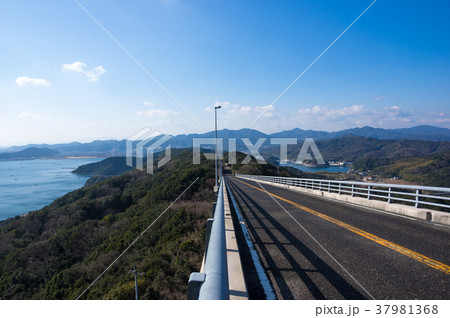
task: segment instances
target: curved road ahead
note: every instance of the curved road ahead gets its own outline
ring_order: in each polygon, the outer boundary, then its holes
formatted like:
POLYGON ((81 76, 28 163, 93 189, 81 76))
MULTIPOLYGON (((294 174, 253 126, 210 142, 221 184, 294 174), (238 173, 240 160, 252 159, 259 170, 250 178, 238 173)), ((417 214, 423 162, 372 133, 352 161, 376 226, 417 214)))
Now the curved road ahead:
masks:
POLYGON ((279 299, 450 299, 450 227, 390 214, 362 207, 342 203, 280 188, 270 185, 233 177, 226 177, 227 182, 258 252, 263 266, 279 299))

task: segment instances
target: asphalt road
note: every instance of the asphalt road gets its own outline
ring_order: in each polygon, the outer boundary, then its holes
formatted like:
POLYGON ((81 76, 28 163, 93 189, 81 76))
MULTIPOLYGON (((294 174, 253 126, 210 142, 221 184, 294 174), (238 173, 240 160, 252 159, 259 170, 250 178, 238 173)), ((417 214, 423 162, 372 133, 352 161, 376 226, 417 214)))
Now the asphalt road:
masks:
POLYGON ((292 191, 269 185, 227 176, 226 181, 230 188, 257 250, 264 268, 278 299, 450 299, 450 227, 437 225, 426 221, 411 219, 366 208, 355 206, 292 191), (270 196, 267 191, 277 196, 270 196))

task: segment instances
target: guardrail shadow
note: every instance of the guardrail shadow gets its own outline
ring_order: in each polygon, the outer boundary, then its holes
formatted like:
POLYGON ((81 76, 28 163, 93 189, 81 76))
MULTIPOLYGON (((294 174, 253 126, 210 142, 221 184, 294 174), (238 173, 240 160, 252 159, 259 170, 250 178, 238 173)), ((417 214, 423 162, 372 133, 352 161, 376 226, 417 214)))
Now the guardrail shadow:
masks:
POLYGON ((284 299, 296 299, 297 292, 292 290, 293 286, 287 282, 283 274, 288 271, 295 272, 306 287, 314 299, 327 299, 321 286, 310 277, 309 273, 314 272, 319 274, 329 282, 344 299, 366 299, 366 297, 362 294, 313 251, 302 242, 280 223, 266 210, 261 206, 250 196, 234 184, 233 180, 229 178, 227 180, 233 193, 237 200, 237 204, 255 243, 258 247, 260 253, 260 257, 265 261, 267 268, 265 269, 270 271, 274 280, 271 284, 276 284, 278 288, 276 292, 278 297, 284 299), (300 265, 296 259, 295 253, 289 252, 288 247, 292 247, 305 258, 316 270, 305 269, 300 265), (286 259, 291 268, 279 268, 273 256, 279 253, 286 259), (265 241, 270 240, 271 250, 270 252, 262 235, 266 235, 265 241), (265 232, 259 234, 257 230, 261 229, 265 232), (274 230, 278 231, 278 236, 272 231, 274 230), (281 242, 286 240, 289 244, 281 242), (266 223, 260 220, 265 219, 266 223), (272 249, 274 245, 276 250, 272 249))

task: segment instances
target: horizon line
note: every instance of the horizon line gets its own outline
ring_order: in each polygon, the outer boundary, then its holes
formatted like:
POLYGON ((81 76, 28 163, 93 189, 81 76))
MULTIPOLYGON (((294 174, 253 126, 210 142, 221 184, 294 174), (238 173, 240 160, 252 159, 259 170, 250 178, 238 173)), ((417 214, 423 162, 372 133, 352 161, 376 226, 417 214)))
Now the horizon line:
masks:
MULTIPOLYGON (((304 129, 297 127, 290 129, 283 130, 270 133, 263 132, 259 130, 251 128, 229 129, 228 128, 218 129, 218 132, 223 131, 233 131, 250 130, 258 132, 264 134, 268 136, 275 134, 298 129, 307 132, 322 132, 330 134, 344 131, 348 130, 368 128, 374 129, 378 129, 390 131, 394 130, 409 129, 420 127, 429 127, 450 130, 450 128, 443 127, 439 126, 429 125, 424 124, 422 125, 417 125, 409 127, 397 128, 387 128, 368 126, 368 125, 342 129, 343 130, 336 130, 330 131, 322 130, 304 129)), ((80 141, 74 140, 70 141, 52 142, 31 143, 25 144, 4 146, 0 144, 0 150, 16 147, 23 147, 36 145, 37 146, 45 145, 54 146, 52 145, 67 144, 74 143, 87 144, 98 141, 120 141, 127 140, 126 138, 120 139, 111 138, 109 139, 91 139, 88 141, 80 141)), ((173 137, 186 135, 203 134, 214 133, 214 130, 208 130, 210 131, 202 132, 184 133, 175 135, 169 134, 165 134, 173 137)), ((160 134, 159 136, 164 134, 160 134)))

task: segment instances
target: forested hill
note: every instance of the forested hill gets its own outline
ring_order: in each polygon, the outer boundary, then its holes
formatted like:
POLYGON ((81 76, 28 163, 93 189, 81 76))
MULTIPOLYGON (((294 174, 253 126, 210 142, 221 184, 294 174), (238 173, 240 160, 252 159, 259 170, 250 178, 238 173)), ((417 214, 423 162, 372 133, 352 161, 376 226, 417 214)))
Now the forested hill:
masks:
POLYGON ((93 186, 81 188, 68 194, 42 209, 24 216, 0 222, 0 294, 5 299, 74 299, 150 224, 198 177, 199 178, 179 201, 174 204, 155 224, 84 296, 89 299, 134 299, 134 279, 128 272, 135 263, 139 272, 146 272, 138 281, 142 299, 185 299, 188 277, 192 271, 198 271, 204 251, 205 222, 210 215, 213 200, 214 162, 203 160, 201 165, 192 165, 192 152, 186 151, 174 151, 172 160, 152 175, 135 170, 108 179, 93 186))
MULTIPOLYGON (((353 136, 346 136, 335 139, 316 141, 317 146, 325 161, 341 161, 352 162, 354 169, 362 171, 370 171, 377 175, 381 175, 385 177, 398 177, 406 181, 412 182, 424 185, 439 186, 447 187, 450 186, 450 141, 442 141, 404 140, 383 140, 372 138, 353 136)), ((273 146, 261 150, 261 154, 266 158, 278 158, 280 155, 280 146, 273 146)), ((289 160, 296 160, 304 143, 296 145, 289 145, 287 155, 289 160)))
POLYGON ((435 141, 407 140, 380 140, 372 138, 356 137, 349 136, 333 140, 327 141, 319 141, 317 144, 325 160, 342 161, 353 161, 353 169, 364 171, 371 171, 371 173, 389 178, 398 177, 403 180, 423 185, 449 187, 450 183, 450 141, 444 141, 439 142, 435 141))
POLYGON ((132 168, 126 164, 126 157, 110 157, 98 162, 93 163, 80 166, 72 172, 76 174, 88 175, 101 176, 116 176, 131 170, 132 168))
MULTIPOLYGON (((410 140, 381 140, 373 138, 360 137, 356 136, 347 136, 329 140, 323 140, 315 141, 325 161, 346 161, 357 162, 366 158, 376 158, 395 159, 413 157, 421 157, 433 155, 445 152, 450 150, 450 141, 432 141, 410 140)), ((288 145, 288 159, 295 160, 300 152, 303 142, 296 145, 288 145)), ((280 146, 274 146, 260 151, 265 157, 272 156, 279 157, 280 151, 280 146)))
POLYGON ((47 148, 30 147, 16 152, 2 153, 0 153, 0 160, 21 160, 26 159, 43 158, 54 157, 58 155, 59 151, 47 148))

